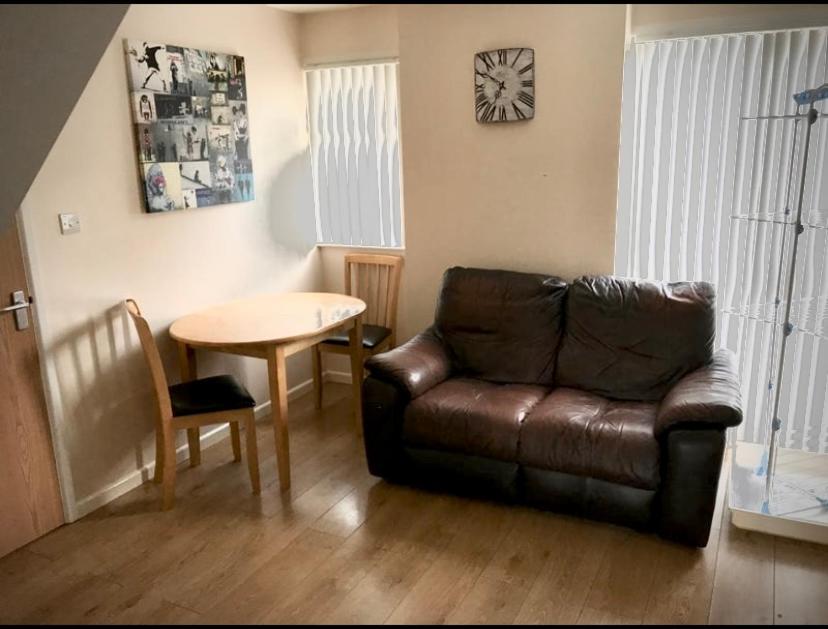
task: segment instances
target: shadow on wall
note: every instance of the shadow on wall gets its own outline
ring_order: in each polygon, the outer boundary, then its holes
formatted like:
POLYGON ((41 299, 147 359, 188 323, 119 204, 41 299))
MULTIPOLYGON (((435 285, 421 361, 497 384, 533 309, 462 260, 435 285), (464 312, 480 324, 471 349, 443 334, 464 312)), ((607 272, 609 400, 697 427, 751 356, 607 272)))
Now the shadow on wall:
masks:
POLYGON ((132 324, 120 302, 84 324, 69 330, 48 348, 48 353, 55 357, 55 370, 59 397, 64 403, 64 423, 61 432, 71 459, 70 463, 75 494, 83 499, 89 488, 78 485, 82 480, 101 476, 101 461, 107 461, 103 468, 133 456, 135 466, 139 469, 145 465, 144 446, 150 447, 154 428, 153 417, 147 410, 156 407, 151 384, 140 347, 131 337, 129 328, 132 324), (71 455, 79 452, 86 453, 82 461, 71 455))
MULTIPOLYGON (((122 303, 118 302, 85 323, 70 329, 47 348, 47 354, 52 356, 57 390, 53 393, 60 401, 63 419, 58 432, 67 452, 73 490, 79 505, 92 498, 112 484, 118 484, 139 469, 143 481, 149 480, 149 471, 142 468, 154 462, 154 441, 157 403, 147 364, 133 325, 122 303)), ((249 386, 258 382, 266 387, 266 365, 264 361, 219 353, 197 351, 198 377, 230 373, 249 386)), ((171 320, 159 328, 154 326, 154 334, 169 384, 180 382, 176 344, 167 332, 171 320)), ((296 355, 288 359, 288 373, 309 372, 308 357, 296 355)), ((267 401, 267 389, 255 391, 254 396, 260 404, 267 401)), ((185 431, 177 431, 177 446, 186 444, 185 431)))
POLYGON ((313 185, 309 152, 304 151, 290 159, 275 178, 270 188, 271 192, 269 207, 270 231, 274 244, 291 252, 304 256, 311 252, 316 245, 316 230, 313 195, 313 185))
MULTIPOLYGON (((156 401, 149 373, 140 344, 133 333, 132 322, 120 301, 86 323, 70 330, 52 344, 47 351, 54 357, 58 394, 64 405, 64 424, 61 431, 70 459, 73 489, 81 501, 102 488, 100 483, 115 469, 119 470, 111 480, 116 482, 127 473, 153 462, 156 401)), ((160 334, 156 339, 170 384, 177 381, 178 368, 176 346, 168 334, 160 334)), ((178 435, 179 443, 184 443, 183 433, 178 435)), ((146 471, 142 473, 143 480, 149 479, 146 471)))
MULTIPOLYGON (((54 357, 54 371, 56 375, 57 396, 61 401, 64 419, 59 431, 69 457, 72 486, 79 505, 94 497, 113 483, 119 483, 140 469, 142 481, 149 481, 150 471, 142 468, 154 462, 154 441, 157 403, 148 367, 134 327, 122 303, 118 302, 87 322, 70 330, 48 347, 48 354, 54 357)), ((259 382, 266 387, 266 362, 261 360, 207 351, 197 351, 198 378, 230 373, 247 385, 259 382)), ((176 344, 166 331, 171 321, 158 328, 154 327, 154 334, 169 385, 181 382, 176 344)), ((295 356, 288 358, 288 372, 309 372, 309 357, 295 356)), ((253 394, 258 403, 265 403, 268 398, 266 389, 253 394)), ((186 432, 177 430, 177 446, 186 445, 186 432)))

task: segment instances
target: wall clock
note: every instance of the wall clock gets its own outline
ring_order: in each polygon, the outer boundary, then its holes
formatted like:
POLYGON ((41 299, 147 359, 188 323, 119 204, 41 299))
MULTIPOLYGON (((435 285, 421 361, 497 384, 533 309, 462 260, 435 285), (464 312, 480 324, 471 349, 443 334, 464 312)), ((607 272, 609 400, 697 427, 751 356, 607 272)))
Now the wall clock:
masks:
POLYGON ((534 50, 530 48, 509 48, 477 53, 474 60, 475 78, 475 109, 477 121, 482 123, 519 121, 533 118, 535 109, 534 64, 534 50))

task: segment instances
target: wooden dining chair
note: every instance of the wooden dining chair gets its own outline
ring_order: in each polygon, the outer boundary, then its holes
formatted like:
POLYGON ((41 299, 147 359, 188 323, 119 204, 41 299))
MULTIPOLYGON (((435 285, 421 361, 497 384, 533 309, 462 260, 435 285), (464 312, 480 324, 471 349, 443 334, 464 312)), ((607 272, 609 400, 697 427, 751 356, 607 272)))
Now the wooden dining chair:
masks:
POLYGON ((244 423, 249 474, 254 495, 260 493, 260 482, 254 412, 255 401, 246 389, 231 375, 223 375, 194 380, 170 386, 168 384, 159 352, 149 326, 135 300, 127 299, 124 304, 136 327, 152 379, 157 405, 156 430, 156 461, 154 481, 162 485, 164 510, 172 508, 175 497, 176 459, 176 431, 182 429, 188 429, 228 422, 230 426, 234 461, 241 461, 240 424, 244 423))
MULTIPOLYGON (((396 322, 399 290, 403 258, 399 256, 371 254, 346 254, 345 259, 345 293, 365 301, 367 308, 363 316, 363 359, 396 346, 396 322)), ((323 392, 321 353, 326 352, 341 354, 350 354, 348 331, 337 334, 312 347, 314 389, 316 409, 321 408, 323 392)))

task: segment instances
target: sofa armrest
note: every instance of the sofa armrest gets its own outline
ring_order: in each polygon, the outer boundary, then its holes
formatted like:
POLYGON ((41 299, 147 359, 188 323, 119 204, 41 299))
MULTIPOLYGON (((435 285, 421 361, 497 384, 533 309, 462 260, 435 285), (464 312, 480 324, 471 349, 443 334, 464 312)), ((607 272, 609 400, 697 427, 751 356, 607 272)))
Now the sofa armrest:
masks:
POLYGON ((412 400, 448 378, 451 372, 451 359, 445 347, 433 331, 429 329, 417 335, 401 346, 370 358, 365 365, 373 377, 400 387, 409 394, 412 400))
POLYGON ((656 528, 663 537, 689 545, 703 547, 707 545, 715 511, 719 481, 725 447, 724 429, 713 427, 701 429, 695 426, 685 430, 678 428, 667 432, 662 440, 662 475, 656 514, 656 528))
POLYGON ((723 348, 717 351, 710 363, 690 373, 677 382, 663 399, 659 406, 654 433, 658 436, 679 426, 687 427, 691 425, 715 429, 722 429, 740 424, 742 420, 740 385, 734 355, 730 350, 723 348))
POLYGON ((405 456, 403 452, 402 431, 405 410, 410 400, 408 393, 399 386, 369 376, 363 382, 362 410, 363 434, 367 464, 371 474, 391 480, 399 479, 405 456))

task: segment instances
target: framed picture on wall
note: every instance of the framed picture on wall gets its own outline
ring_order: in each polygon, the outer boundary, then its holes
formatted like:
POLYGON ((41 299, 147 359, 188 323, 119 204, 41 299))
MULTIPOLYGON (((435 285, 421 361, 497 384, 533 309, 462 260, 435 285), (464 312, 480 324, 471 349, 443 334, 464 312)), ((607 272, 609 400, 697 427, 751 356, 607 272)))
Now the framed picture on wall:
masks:
POLYGON ((146 212, 150 213, 249 201, 255 197, 250 144, 250 130, 244 57, 146 41, 124 40, 128 72, 138 161, 146 212))

